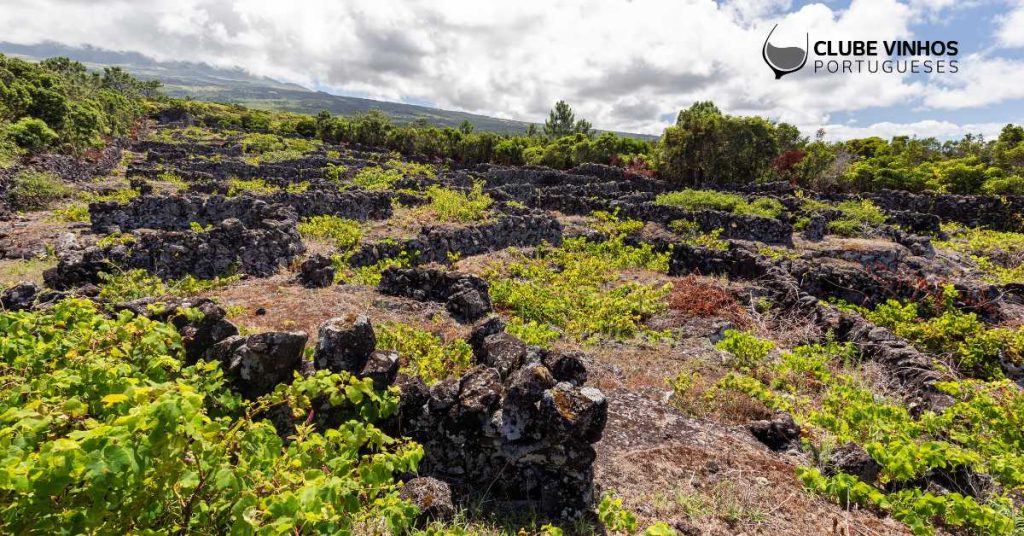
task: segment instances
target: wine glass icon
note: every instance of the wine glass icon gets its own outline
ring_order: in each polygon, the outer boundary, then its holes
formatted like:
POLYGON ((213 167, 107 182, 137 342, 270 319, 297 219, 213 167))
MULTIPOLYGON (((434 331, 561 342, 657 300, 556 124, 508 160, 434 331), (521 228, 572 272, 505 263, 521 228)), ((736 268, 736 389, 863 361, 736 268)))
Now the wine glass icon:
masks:
POLYGON ((797 46, 791 47, 776 47, 768 42, 772 34, 778 25, 776 24, 769 33, 765 40, 762 51, 763 58, 770 68, 774 71, 776 79, 780 79, 783 75, 798 71, 803 68, 807 61, 809 46, 809 33, 806 34, 806 41, 805 48, 801 48, 797 46))

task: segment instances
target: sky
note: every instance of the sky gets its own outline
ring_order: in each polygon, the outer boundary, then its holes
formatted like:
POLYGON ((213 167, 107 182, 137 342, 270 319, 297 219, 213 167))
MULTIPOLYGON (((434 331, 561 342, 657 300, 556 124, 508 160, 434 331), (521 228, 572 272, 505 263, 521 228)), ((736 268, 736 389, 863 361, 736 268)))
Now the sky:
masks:
POLYGON ((242 67, 249 72, 337 94, 420 104, 526 121, 542 121, 555 101, 564 99, 598 128, 658 135, 675 120, 676 113, 696 101, 713 100, 725 113, 763 116, 797 125, 808 136, 823 128, 828 139, 899 134, 948 138, 976 132, 993 138, 1006 123, 1024 123, 1024 0, 866 0, 809 2, 797 0, 537 0, 499 2, 452 0, 237 0, 0 0, 0 33, 7 42, 34 44, 46 41, 141 53, 157 60, 205 62, 218 67, 242 67), (812 40, 958 40, 957 74, 816 73, 809 67, 778 80, 762 59, 761 47, 773 26, 779 25, 771 40, 777 47, 803 43, 805 31, 812 40))

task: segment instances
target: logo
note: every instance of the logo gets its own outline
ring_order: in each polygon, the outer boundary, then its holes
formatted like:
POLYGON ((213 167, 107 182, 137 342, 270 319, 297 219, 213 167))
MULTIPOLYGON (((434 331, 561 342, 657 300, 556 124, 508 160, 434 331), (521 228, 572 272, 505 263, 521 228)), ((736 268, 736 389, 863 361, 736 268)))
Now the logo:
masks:
POLYGON ((807 61, 810 48, 809 37, 809 33, 805 34, 806 40, 805 47, 801 48, 797 46, 789 47, 777 47, 769 43, 769 40, 778 25, 776 24, 769 33, 765 40, 762 50, 762 54, 763 58, 770 68, 774 71, 776 80, 783 76, 798 71, 804 67, 807 61))
POLYGON ((959 52, 960 42, 956 40, 862 40, 834 39, 816 40, 812 48, 810 43, 809 32, 805 33, 805 47, 796 46, 778 47, 769 42, 779 24, 775 24, 765 40, 762 49, 762 57, 774 73, 776 81, 787 74, 796 72, 805 67, 812 52, 815 56, 812 70, 814 74, 898 74, 954 74, 959 72, 959 52))

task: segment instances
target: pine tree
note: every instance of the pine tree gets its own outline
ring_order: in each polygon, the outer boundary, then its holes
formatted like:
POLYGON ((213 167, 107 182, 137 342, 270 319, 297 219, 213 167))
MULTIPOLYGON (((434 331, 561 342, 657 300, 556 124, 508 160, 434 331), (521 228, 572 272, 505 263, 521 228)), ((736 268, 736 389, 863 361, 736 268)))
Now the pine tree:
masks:
POLYGON ((590 122, 584 119, 577 120, 571 106, 567 104, 564 100, 559 100, 549 114, 549 117, 545 123, 543 128, 545 136, 554 139, 579 133, 589 136, 593 136, 592 126, 590 122))

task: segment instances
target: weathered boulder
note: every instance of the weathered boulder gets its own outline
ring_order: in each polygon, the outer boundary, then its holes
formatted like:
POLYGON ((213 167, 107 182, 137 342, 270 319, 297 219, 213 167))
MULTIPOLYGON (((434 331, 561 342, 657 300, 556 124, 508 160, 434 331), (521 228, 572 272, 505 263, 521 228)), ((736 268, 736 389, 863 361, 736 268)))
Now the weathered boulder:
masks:
POLYGON ((568 352, 555 350, 547 353, 543 358, 543 363, 550 371, 556 380, 560 382, 567 382, 573 385, 580 386, 585 384, 588 376, 586 368, 583 361, 585 355, 581 352, 568 352))
POLYGON ((467 418, 482 418, 490 413, 499 403, 503 394, 503 388, 498 370, 484 365, 479 365, 463 375, 459 383, 458 403, 460 417, 467 418))
POLYGON ((337 372, 346 371, 353 374, 359 374, 364 368, 376 345, 376 338, 371 323, 365 315, 353 316, 343 318, 333 318, 320 325, 314 356, 314 365, 316 369, 337 372))
POLYGON ((299 282, 306 287, 311 288, 322 288, 327 287, 333 284, 336 269, 331 259, 319 254, 315 254, 303 262, 300 266, 298 277, 299 282))
POLYGON ((273 391, 278 384, 291 382, 295 372, 299 370, 304 347, 308 337, 306 332, 265 332, 246 337, 235 335, 216 344, 213 350, 214 357, 221 361, 225 375, 231 383, 233 388, 248 399, 254 399, 273 391))
POLYGON ((186 362, 193 363, 204 357, 216 344, 230 337, 238 335, 238 330, 236 326, 225 319, 226 314, 225 310, 210 300, 205 300, 198 304, 199 311, 203 314, 201 319, 193 323, 184 323, 177 327, 182 336, 186 357, 186 362))
POLYGON ((374 351, 370 355, 358 376, 362 378, 368 378, 372 379, 375 389, 380 390, 385 389, 396 381, 399 370, 399 355, 395 352, 374 351))
POLYGON ((793 421, 792 416, 787 413, 777 413, 772 419, 756 421, 750 424, 749 428, 754 437, 771 449, 777 451, 782 451, 794 448, 799 448, 799 441, 801 433, 800 427, 793 421))
POLYGON ((462 323, 469 323, 478 320, 493 310, 489 295, 486 291, 481 291, 474 288, 467 288, 452 295, 446 303, 446 307, 453 318, 462 323))
POLYGON ((881 468, 861 446, 852 442, 848 443, 836 449, 829 458, 825 467, 825 474, 830 476, 840 473, 850 474, 869 484, 873 484, 877 478, 881 468))
POLYGON ((38 286, 30 282, 22 282, 5 289, 0 296, 0 310, 9 311, 19 311, 31 308, 39 291, 38 286))
POLYGON ((378 291, 386 295, 401 296, 423 301, 435 301, 446 302, 446 308, 458 322, 467 323, 477 321, 493 309, 488 292, 488 283, 477 276, 430 268, 407 268, 389 267, 382 272, 381 281, 378 286, 378 291))
POLYGON ((481 362, 496 369, 506 379, 512 371, 518 369, 523 363, 528 351, 527 345, 513 335, 504 332, 488 336, 483 340, 481 362))
POLYGON ((808 240, 817 242, 823 240, 827 230, 827 221, 825 217, 819 214, 815 214, 810 217, 808 222, 802 233, 803 237, 808 240))

